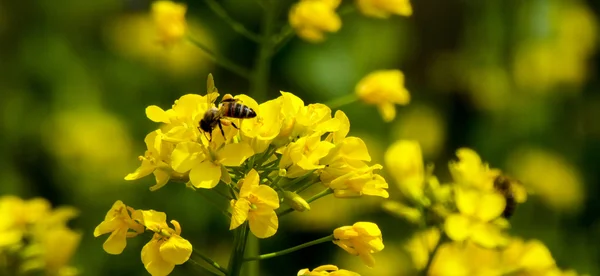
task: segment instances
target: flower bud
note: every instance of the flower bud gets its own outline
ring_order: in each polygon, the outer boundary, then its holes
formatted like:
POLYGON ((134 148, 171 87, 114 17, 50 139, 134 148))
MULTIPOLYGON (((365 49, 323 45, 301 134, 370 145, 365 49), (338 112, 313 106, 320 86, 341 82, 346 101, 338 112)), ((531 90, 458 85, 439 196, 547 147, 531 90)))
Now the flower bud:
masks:
POLYGON ((310 210, 310 206, 309 203, 296 193, 288 191, 286 191, 283 193, 286 203, 289 205, 295 210, 299 212, 304 212, 302 211, 310 210))

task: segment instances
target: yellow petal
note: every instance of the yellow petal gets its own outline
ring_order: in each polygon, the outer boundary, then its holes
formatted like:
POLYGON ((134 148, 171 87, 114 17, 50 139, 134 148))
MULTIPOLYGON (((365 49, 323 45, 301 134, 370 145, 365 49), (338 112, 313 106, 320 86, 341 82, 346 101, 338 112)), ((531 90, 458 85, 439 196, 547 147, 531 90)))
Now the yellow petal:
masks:
POLYGON ((249 224, 251 232, 258 238, 267 238, 273 236, 277 232, 278 226, 278 218, 274 210, 267 210, 263 212, 258 212, 254 211, 250 213, 249 220, 249 224))
POLYGON ((252 147, 246 143, 237 143, 233 144, 229 144, 224 146, 218 153, 219 158, 219 162, 225 166, 240 166, 246 159, 254 154, 252 147))
POLYGON ((340 151, 340 154, 344 157, 356 160, 371 161, 371 157, 370 156, 366 145, 363 140, 357 137, 348 137, 343 140, 340 151))
POLYGON ((394 120, 396 114, 396 110, 394 104, 390 103, 382 103, 377 106, 380 113, 380 114, 385 122, 390 122, 394 120))
POLYGON ((247 220, 249 211, 250 209, 250 202, 245 198, 240 198, 238 201, 232 200, 232 214, 230 226, 230 230, 237 228, 247 220))
POLYGON ((94 232, 94 236, 97 237, 104 234, 111 232, 112 232, 117 229, 122 225, 122 221, 117 219, 109 219, 111 220, 106 220, 102 222, 95 228, 94 232))
POLYGON ((202 188, 209 189, 213 188, 218 184, 221 177, 221 166, 216 165, 213 163, 208 161, 204 161, 191 169, 189 174, 190 180, 193 186, 197 188, 202 188))
POLYGON ((344 112, 338 109, 335 113, 335 117, 340 123, 340 125, 339 130, 334 133, 333 139, 333 143, 336 144, 342 142, 349 132, 350 127, 350 123, 348 118, 344 112))
POLYGON ((129 174, 123 179, 128 180, 134 180, 139 179, 152 173, 156 168, 157 167, 148 160, 144 158, 140 167, 137 168, 135 172, 129 174))
POLYGON ((276 209, 279 208, 279 200, 277 192, 272 188, 266 185, 261 185, 257 187, 251 192, 259 199, 259 204, 267 206, 272 209, 276 209))
POLYGON ((155 177, 156 183, 156 184, 150 187, 150 191, 154 191, 159 189, 168 183, 170 177, 169 173, 159 169, 160 170, 155 170, 153 173, 155 177))
POLYGON ((108 239, 104 242, 103 247, 104 250, 109 254, 117 255, 122 253, 122 252, 126 246, 126 240, 127 230, 129 230, 125 227, 123 228, 119 228, 112 232, 108 239))
POLYGON ((23 236, 23 232, 22 231, 17 229, 9 230, 4 230, 3 228, 2 233, 0 236, 0 247, 2 247, 19 244, 22 240, 23 236))
POLYGON ((362 260, 365 265, 371 268, 373 268, 375 265, 375 261, 374 257, 370 254, 366 253, 367 254, 359 254, 360 259, 362 260))
POLYGON ((453 240, 458 241, 462 241, 468 238, 471 234, 471 221, 468 217, 458 214, 453 214, 448 216, 445 222, 444 228, 447 235, 453 240))
POLYGON ((182 142, 177 144, 171 155, 171 166, 176 172, 181 173, 185 173, 189 171, 197 162, 203 161, 204 157, 202 146, 198 143, 194 142, 182 142))
POLYGON ((546 246, 541 242, 537 240, 533 240, 526 243, 524 250, 524 252, 521 258, 520 262, 523 267, 531 269, 551 267, 556 264, 550 252, 546 246))
POLYGON ((153 231, 158 232, 162 229, 166 229, 168 226, 166 223, 166 213, 153 210, 142 210, 141 212, 143 220, 141 223, 146 226, 146 228, 153 231))
POLYGON ((192 244, 185 239, 177 235, 172 235, 169 239, 160 245, 160 253, 162 257, 166 262, 172 263, 178 265, 185 263, 190 257, 192 252, 192 244))
POLYGON ((239 197, 241 198, 245 198, 249 197, 253 190, 259 187, 259 175, 256 170, 252 169, 246 176, 243 180, 242 187, 241 186, 239 197))
POLYGON ((479 199, 480 203, 476 215, 479 219, 485 222, 491 221, 491 220, 500 216, 504 210, 506 205, 506 202, 504 197, 498 193, 484 193, 479 199))
POLYGON ((171 273, 174 268, 175 264, 166 261, 162 259, 160 252, 160 244, 157 240, 153 238, 142 249, 141 254, 141 258, 145 268, 153 276, 165 276, 171 273))
POLYGON ((482 193, 477 190, 458 187, 455 191, 455 198, 457 207, 461 214, 469 215, 470 216, 475 214, 479 206, 480 200, 482 193))
POLYGON ((508 242, 507 237, 502 233, 500 228, 492 224, 486 223, 476 223, 471 229, 471 238, 474 242, 483 247, 488 248, 493 248, 499 245, 502 245, 508 242))
POLYGON ((170 123, 170 119, 166 112, 161 108, 155 105, 152 105, 147 107, 145 111, 148 118, 154 122, 170 123))

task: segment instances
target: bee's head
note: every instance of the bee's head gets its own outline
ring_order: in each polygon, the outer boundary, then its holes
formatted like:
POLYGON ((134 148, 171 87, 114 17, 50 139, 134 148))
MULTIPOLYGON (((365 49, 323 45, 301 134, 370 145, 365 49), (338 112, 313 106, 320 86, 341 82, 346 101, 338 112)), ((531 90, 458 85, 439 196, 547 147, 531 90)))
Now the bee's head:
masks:
POLYGON ((205 118, 204 118, 200 120, 200 129, 205 132, 210 133, 212 132, 212 127, 210 121, 205 118))

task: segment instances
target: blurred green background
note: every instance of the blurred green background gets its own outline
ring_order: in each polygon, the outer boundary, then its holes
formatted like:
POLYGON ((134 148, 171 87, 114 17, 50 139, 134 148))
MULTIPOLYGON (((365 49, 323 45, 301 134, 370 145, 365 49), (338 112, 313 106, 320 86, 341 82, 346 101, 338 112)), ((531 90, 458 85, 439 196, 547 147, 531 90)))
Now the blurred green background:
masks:
MULTIPOLYGON (((323 102, 352 93, 359 79, 373 70, 401 68, 413 100, 408 106, 399 107, 396 121, 384 124, 375 108, 358 102, 342 107, 352 122, 351 134, 365 139, 375 161, 380 162, 388 145, 398 139, 418 139, 428 162, 436 163, 436 174, 444 181, 450 180, 446 165, 458 147, 468 146, 479 152, 483 159, 519 178, 535 194, 515 213, 511 234, 543 240, 561 267, 600 276, 600 188, 600 81, 598 77, 598 1, 537 0, 437 1, 413 1, 414 16, 384 20, 368 18, 355 12, 342 15, 343 28, 320 44, 310 44, 295 38, 275 56, 268 95, 272 99, 281 90, 296 93, 308 103, 323 102)), ((155 104, 168 109, 176 98, 188 93, 204 93, 206 75, 212 71, 220 91, 235 94, 248 93, 249 82, 219 67, 198 49, 185 43, 166 51, 154 43, 154 33, 148 17, 149 0, 106 0, 84 1, 54 0, 22 1, 0 0, 0 195, 13 194, 28 198, 41 195, 56 205, 73 205, 82 213, 71 225, 85 234, 73 262, 85 275, 147 275, 139 257, 145 238, 130 239, 123 255, 110 256, 101 249, 106 236, 95 239, 91 233, 117 198, 134 208, 162 210, 182 224, 183 236, 201 251, 226 265, 232 236, 225 221, 203 198, 179 184, 170 184, 156 192, 147 191, 154 179, 150 177, 128 183, 122 178, 138 166, 137 156, 144 152, 143 136, 158 127, 145 117, 144 107, 155 104)), ((341 200, 328 197, 312 206, 314 211, 284 217, 277 235, 260 243, 262 253, 279 250, 327 235, 333 228, 363 220, 376 222, 382 228, 386 249, 375 256, 379 267, 369 271, 355 258, 329 243, 260 263, 263 275, 295 275, 299 269, 330 263, 368 275, 412 275, 411 263, 401 246, 415 229, 381 210, 379 199, 341 200)), ((201 1, 189 1, 187 17, 192 35, 212 48, 250 69, 255 58, 256 45, 235 33, 201 1)), ((258 32, 261 10, 255 1, 220 1, 232 16, 258 32)), ((173 275, 187 275, 191 271, 184 265, 175 269, 173 275)), ((390 180, 392 199, 399 193, 390 180)), ((287 17, 284 12, 280 18, 282 27, 287 17)), ((293 1, 282 0, 288 8, 293 1)))

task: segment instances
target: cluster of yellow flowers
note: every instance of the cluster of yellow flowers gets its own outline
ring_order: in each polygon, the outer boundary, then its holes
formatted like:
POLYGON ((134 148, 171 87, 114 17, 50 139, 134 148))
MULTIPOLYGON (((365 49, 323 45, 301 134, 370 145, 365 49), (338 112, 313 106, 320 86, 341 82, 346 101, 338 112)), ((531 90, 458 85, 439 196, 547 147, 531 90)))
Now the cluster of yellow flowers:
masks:
POLYGON ((131 207, 127 206, 121 201, 116 201, 106 215, 105 220, 96 227, 94 231, 94 236, 97 237, 104 234, 111 233, 109 237, 103 245, 104 250, 110 254, 116 255, 121 254, 126 246, 126 239, 131 238, 143 233, 147 230, 154 233, 151 239, 143 248, 141 252, 141 258, 144 265, 148 272, 153 275, 167 275, 174 269, 175 265, 179 265, 184 263, 189 259, 192 252, 192 245, 185 239, 180 236, 181 232, 181 225, 175 220, 169 221, 173 227, 169 226, 166 221, 166 214, 162 212, 158 212, 154 210, 136 210, 131 207))
POLYGON ((80 242, 81 234, 67 227, 67 222, 78 215, 77 211, 70 207, 61 207, 53 209, 47 200, 40 198, 26 200, 13 196, 2 196, 0 200, 0 270, 11 275, 29 275, 36 273, 47 275, 55 275, 66 276, 79 274, 76 268, 67 265, 80 242))
MULTIPOLYGON (((336 11, 342 0, 301 0, 292 6, 289 13, 289 21, 291 26, 296 32, 299 37, 311 42, 320 42, 324 40, 324 32, 337 32, 341 27, 342 23, 340 17, 336 11)), ((356 5, 362 14, 372 17, 379 18, 388 18, 393 14, 404 16, 410 16, 412 13, 412 7, 408 0, 357 0, 356 5)))
MULTIPOLYGON (((230 202, 230 207, 223 212, 231 219, 230 230, 236 229, 248 222, 249 229, 257 238, 267 238, 276 234, 279 224, 278 217, 293 211, 310 210, 310 202, 332 193, 336 198, 351 198, 366 195, 388 198, 387 181, 376 172, 383 167, 378 164, 369 164, 371 158, 363 140, 349 135, 350 123, 344 112, 338 110, 333 117, 330 108, 322 104, 305 104, 299 97, 287 92, 281 92, 281 97, 259 104, 247 95, 237 95, 229 104, 221 103, 218 107, 213 103, 219 94, 209 74, 206 95, 187 94, 179 98, 170 109, 164 110, 157 106, 150 106, 145 110, 148 119, 162 124, 160 128, 148 134, 145 139, 147 149, 144 155, 139 157, 141 165, 136 171, 126 176, 125 180, 135 180, 153 173, 157 183, 149 189, 155 191, 171 181, 184 183, 191 189, 207 189, 230 202), (211 112, 231 112, 255 112, 256 117, 235 119, 216 116, 212 133, 205 133, 199 126, 201 121, 209 119, 211 112), (323 190, 307 199, 300 195, 313 185, 323 185, 323 190), (286 208, 280 208, 281 202, 286 208)), ((110 254, 120 254, 125 246, 127 237, 133 237, 147 230, 154 232, 154 237, 142 251, 142 260, 152 275, 168 275, 175 265, 187 261, 192 251, 191 244, 179 236, 181 230, 177 221, 172 221, 174 228, 167 226, 165 213, 135 210, 117 201, 102 223, 95 229, 94 236, 112 233, 103 248, 110 254)), ((378 225, 368 222, 359 222, 351 226, 341 227, 323 241, 332 241, 351 254, 359 256, 369 267, 375 264, 371 254, 384 249, 378 225)))
POLYGON ((539 241, 524 241, 518 238, 509 236, 506 230, 510 225, 508 219, 515 210, 517 204, 524 203, 528 195, 525 189, 519 182, 503 175, 499 169, 490 168, 488 164, 483 162, 476 152, 467 148, 457 150, 458 161, 450 161, 449 168, 453 181, 442 185, 433 174, 433 166, 425 166, 423 161, 419 144, 415 141, 401 140, 392 145, 386 153, 385 159, 387 167, 397 183, 403 195, 402 202, 390 201, 383 204, 385 209, 418 225, 422 228, 406 246, 413 257, 415 268, 431 275, 577 275, 572 271, 562 272, 556 265, 548 249, 539 241))

